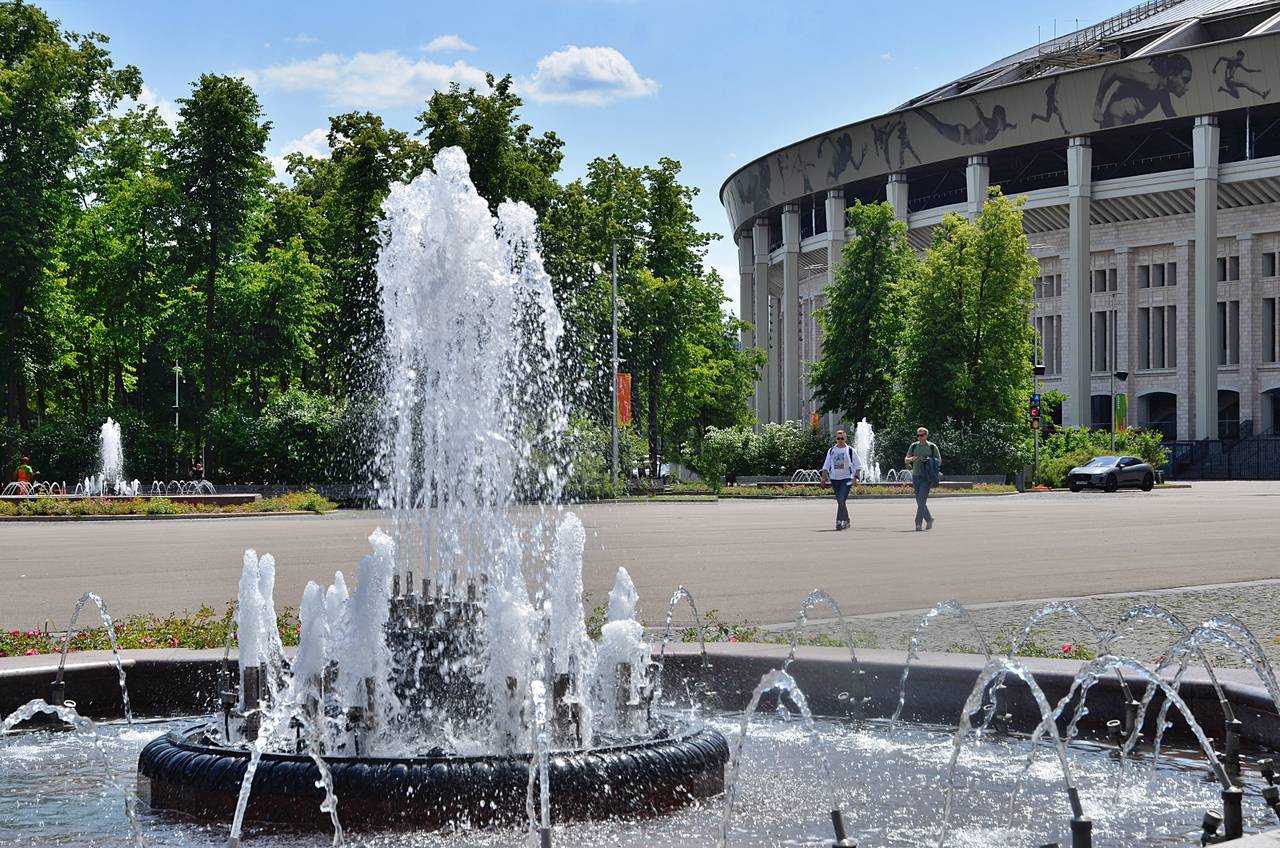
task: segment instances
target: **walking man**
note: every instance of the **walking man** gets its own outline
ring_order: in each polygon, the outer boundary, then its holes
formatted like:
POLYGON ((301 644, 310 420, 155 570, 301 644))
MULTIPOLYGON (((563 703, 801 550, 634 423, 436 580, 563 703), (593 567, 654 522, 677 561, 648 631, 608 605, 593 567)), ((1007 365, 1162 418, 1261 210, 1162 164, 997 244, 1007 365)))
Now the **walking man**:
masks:
POLYGON ((836 531, 848 528, 850 523, 846 503, 851 486, 863 466, 862 460, 854 450, 847 444, 845 431, 841 430, 836 433, 836 444, 829 449, 821 473, 831 484, 837 502, 836 531))
POLYGON ((937 446, 928 440, 928 428, 920 427, 917 431, 917 441, 911 445, 904 459, 911 466, 913 487, 917 508, 915 518, 915 530, 932 529, 935 522, 926 504, 931 487, 940 480, 941 455, 937 446))
POLYGON ((35 478, 35 472, 30 464, 30 459, 28 455, 23 455, 15 473, 15 477, 18 484, 19 493, 25 495, 30 493, 31 486, 35 478))

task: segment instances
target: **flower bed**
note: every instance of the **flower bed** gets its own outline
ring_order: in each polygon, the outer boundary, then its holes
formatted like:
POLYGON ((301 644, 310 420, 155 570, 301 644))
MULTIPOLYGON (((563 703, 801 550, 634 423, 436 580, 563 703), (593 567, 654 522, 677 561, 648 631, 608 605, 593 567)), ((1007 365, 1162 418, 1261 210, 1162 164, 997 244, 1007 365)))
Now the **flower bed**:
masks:
MULTIPOLYGON (((210 606, 203 606, 194 613, 172 613, 163 617, 153 614, 135 614, 116 621, 115 628, 118 648, 125 649, 167 648, 220 648, 225 645, 234 610, 230 602, 220 616, 210 606)), ((50 632, 47 624, 45 629, 0 631, 0 657, 61 653, 65 636, 50 632)), ((70 651, 109 650, 111 644, 105 627, 99 626, 77 631, 71 642, 70 651)), ((284 645, 296 645, 299 625, 293 610, 285 606, 278 614, 279 634, 284 645)))
POLYGON ((337 509, 337 504, 311 489, 243 503, 224 505, 205 503, 191 503, 168 498, 39 498, 21 501, 0 501, 0 516, 16 517, 35 516, 62 516, 67 517, 109 515, 177 515, 304 511, 321 514, 337 509))

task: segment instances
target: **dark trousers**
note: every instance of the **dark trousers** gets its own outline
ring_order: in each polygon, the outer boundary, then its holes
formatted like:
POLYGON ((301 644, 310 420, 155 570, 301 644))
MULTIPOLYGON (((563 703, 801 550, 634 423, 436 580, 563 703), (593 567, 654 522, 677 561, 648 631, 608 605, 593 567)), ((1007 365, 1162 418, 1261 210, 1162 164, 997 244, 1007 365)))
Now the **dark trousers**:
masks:
POLYGON ((927 477, 923 475, 918 475, 912 477, 915 498, 917 505, 915 523, 918 528, 925 521, 933 521, 932 517, 927 505, 927 501, 931 486, 927 477))
POLYGON ((849 516, 846 504, 846 500, 850 491, 852 484, 852 479, 834 480, 830 481, 838 505, 836 519, 838 523, 842 522, 847 524, 849 521, 849 516))

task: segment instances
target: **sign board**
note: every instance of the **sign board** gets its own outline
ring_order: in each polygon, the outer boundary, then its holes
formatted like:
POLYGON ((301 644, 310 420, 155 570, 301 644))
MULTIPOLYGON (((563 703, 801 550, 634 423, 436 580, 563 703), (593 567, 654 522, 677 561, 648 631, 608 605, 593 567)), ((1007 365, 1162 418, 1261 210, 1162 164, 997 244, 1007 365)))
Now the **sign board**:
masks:
POLYGON ((632 422, 632 406, 631 391, 632 375, 627 372, 620 372, 616 375, 617 383, 617 417, 619 426, 629 426, 632 422))
POLYGON ((1114 403, 1115 427, 1117 431, 1123 431, 1127 429, 1127 394, 1123 393, 1114 394, 1114 403))

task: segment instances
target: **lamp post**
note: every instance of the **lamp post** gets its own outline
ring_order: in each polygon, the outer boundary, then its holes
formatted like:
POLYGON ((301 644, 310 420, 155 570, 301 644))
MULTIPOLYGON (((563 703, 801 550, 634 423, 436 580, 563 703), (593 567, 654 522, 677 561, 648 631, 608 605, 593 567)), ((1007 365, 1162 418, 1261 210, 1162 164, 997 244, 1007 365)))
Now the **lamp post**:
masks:
POLYGON ((612 294, 611 301, 612 323, 612 364, 611 368, 612 400, 611 431, 611 468, 615 484, 618 479, 619 471, 618 391, 618 369, 619 365, 618 346, 618 321, 617 246, 617 239, 611 242, 611 282, 612 294))
POLYGON ((178 361, 175 358, 175 364, 173 368, 174 376, 174 402, 173 406, 174 412, 174 423, 175 431, 179 430, 179 381, 182 372, 178 361))

